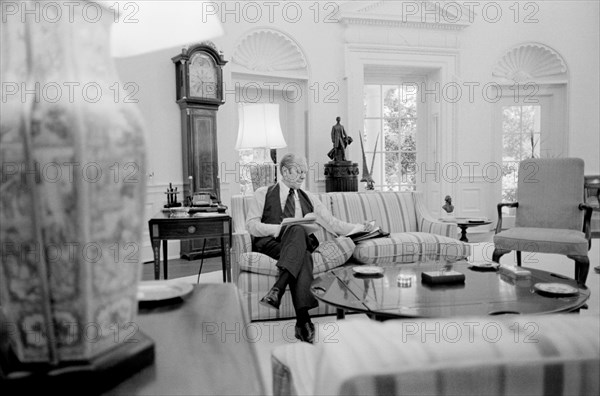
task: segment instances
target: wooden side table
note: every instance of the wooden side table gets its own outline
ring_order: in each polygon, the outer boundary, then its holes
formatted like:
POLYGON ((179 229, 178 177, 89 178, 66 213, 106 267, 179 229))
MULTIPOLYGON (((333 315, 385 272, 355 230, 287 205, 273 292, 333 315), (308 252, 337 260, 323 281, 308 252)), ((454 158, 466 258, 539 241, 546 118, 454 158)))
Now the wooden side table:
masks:
POLYGON ((156 280, 160 279, 160 242, 163 241, 163 269, 164 279, 168 279, 168 259, 167 240, 183 240, 217 238, 221 238, 221 252, 223 276, 223 282, 231 282, 231 273, 230 250, 232 233, 231 218, 229 215, 222 213, 201 213, 185 217, 176 217, 168 212, 159 212, 149 220, 149 229, 154 258, 154 274, 156 280))
POLYGON ((468 242, 467 234, 467 230, 469 227, 473 227, 487 225, 491 224, 492 222, 486 219, 471 218, 463 217, 453 217, 449 218, 440 218, 439 220, 445 222, 456 223, 461 230, 461 234, 460 241, 464 242, 468 242))

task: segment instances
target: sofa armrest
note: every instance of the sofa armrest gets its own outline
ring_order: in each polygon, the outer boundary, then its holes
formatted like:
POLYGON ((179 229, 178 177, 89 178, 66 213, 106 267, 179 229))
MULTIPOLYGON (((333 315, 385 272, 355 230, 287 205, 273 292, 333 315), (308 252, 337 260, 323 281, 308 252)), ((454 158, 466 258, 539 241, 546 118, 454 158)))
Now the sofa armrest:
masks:
POLYGON ((394 395, 413 394, 542 394, 550 388, 561 394, 598 394, 600 384, 596 378, 600 362, 598 349, 600 344, 598 315, 585 316, 566 314, 513 317, 459 317, 448 319, 412 319, 380 323, 360 320, 335 322, 339 329, 335 335, 336 342, 318 344, 321 350, 314 362, 317 367, 313 394, 343 395, 348 394, 394 395), (562 374, 553 376, 550 372, 562 374))
POLYGON ((435 220, 431 218, 423 217, 419 219, 419 232, 427 232, 433 234, 445 236, 457 239, 458 233, 458 226, 454 223, 444 222, 435 220))
POLYGON ((252 243, 250 234, 247 232, 236 232, 232 234, 231 261, 232 281, 236 284, 240 271, 240 262, 242 254, 247 253, 252 251, 252 243))
POLYGON ((458 233, 458 228, 455 223, 443 222, 433 218, 423 202, 423 197, 421 193, 415 192, 413 194, 414 198, 418 229, 417 231, 422 232, 445 236, 457 239, 458 233))

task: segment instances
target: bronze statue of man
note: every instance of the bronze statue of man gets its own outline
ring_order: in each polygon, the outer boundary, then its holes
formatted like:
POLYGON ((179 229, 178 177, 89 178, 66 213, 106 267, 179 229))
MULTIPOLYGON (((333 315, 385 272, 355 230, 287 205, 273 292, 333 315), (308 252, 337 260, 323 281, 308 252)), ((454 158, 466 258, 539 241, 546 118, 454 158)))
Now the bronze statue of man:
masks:
POLYGON ((348 145, 352 143, 353 139, 346 134, 344 127, 340 123, 341 119, 338 115, 336 118, 336 124, 332 128, 331 133, 331 137, 333 145, 333 148, 329 151, 328 156, 334 161, 346 161, 345 150, 348 145))

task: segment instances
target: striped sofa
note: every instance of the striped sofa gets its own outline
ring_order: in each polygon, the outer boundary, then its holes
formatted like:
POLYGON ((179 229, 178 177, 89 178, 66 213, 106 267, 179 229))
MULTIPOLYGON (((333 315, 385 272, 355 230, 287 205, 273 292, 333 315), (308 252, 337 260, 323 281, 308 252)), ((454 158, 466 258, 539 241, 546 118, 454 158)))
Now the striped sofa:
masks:
POLYGON ((335 322, 335 331, 317 332, 315 345, 300 342, 279 346, 272 351, 273 395, 280 395, 549 395, 599 395, 600 388, 600 317, 570 314, 524 317, 460 317, 449 319, 410 319, 399 321, 377 322, 358 318, 335 322))
MULTIPOLYGON (((374 220, 382 229, 391 233, 390 237, 369 240, 354 244, 349 238, 336 236, 323 229, 316 234, 321 244, 313 254, 314 276, 345 264, 350 259, 356 263, 376 265, 386 263, 403 263, 414 262, 421 257, 446 257, 452 259, 460 259, 468 257, 470 253, 470 246, 457 240, 457 228, 455 224, 435 221, 429 214, 423 203, 422 194, 415 192, 373 192, 345 193, 319 193, 314 196, 328 207, 334 216, 342 220, 353 223, 361 223, 367 220, 374 220)), ((275 281, 278 274, 276 261, 260 253, 252 252, 251 238, 245 227, 247 208, 253 196, 233 196, 231 203, 231 210, 233 222, 233 237, 231 257, 233 280, 246 298, 248 310, 251 320, 275 319, 290 318, 295 316, 290 294, 285 292, 278 311, 267 308, 259 303, 260 298, 267 293, 275 281)), ((318 308, 311 311, 312 315, 334 314, 336 309, 321 303, 318 308)))

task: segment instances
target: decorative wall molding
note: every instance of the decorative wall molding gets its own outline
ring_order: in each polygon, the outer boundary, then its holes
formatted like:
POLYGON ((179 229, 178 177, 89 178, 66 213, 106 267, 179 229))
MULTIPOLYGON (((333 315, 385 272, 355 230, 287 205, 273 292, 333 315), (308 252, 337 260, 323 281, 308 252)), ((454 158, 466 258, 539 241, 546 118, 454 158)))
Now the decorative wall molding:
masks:
POLYGON ((470 25, 474 15, 470 9, 455 2, 443 4, 432 1, 410 2, 392 1, 355 1, 342 4, 337 15, 338 21, 346 25, 368 25, 381 27, 426 29, 431 30, 461 30, 470 25))
POLYGON ((295 41, 285 34, 273 29, 257 29, 251 31, 241 38, 236 46, 232 59, 232 64, 239 66, 237 72, 243 72, 265 74, 291 73, 297 78, 308 78, 308 65, 304 53, 295 41))
POLYGON ((499 77, 514 82, 548 82, 548 79, 556 79, 565 80, 568 69, 564 60, 558 52, 543 44, 539 43, 525 43, 514 47, 504 54, 497 62, 492 72, 493 77, 499 77))

